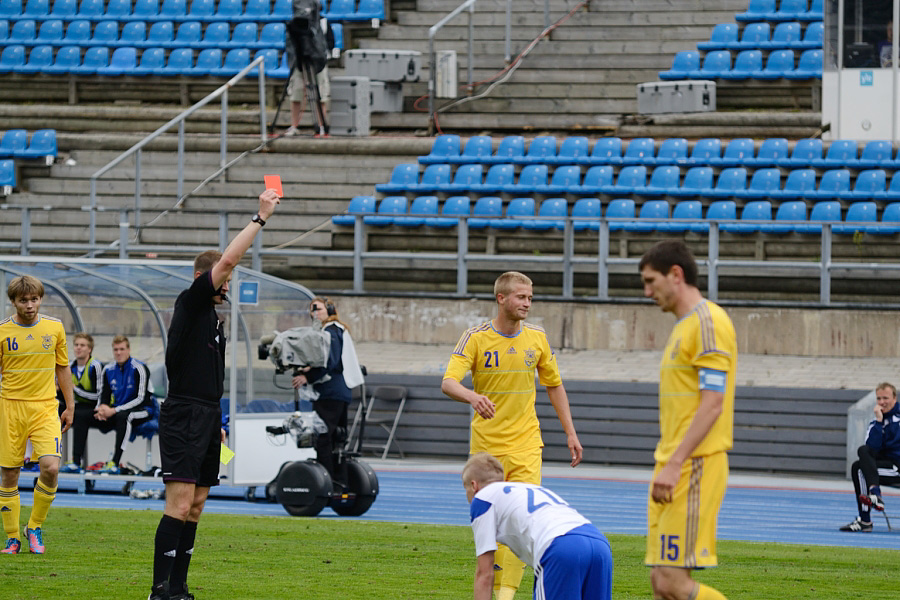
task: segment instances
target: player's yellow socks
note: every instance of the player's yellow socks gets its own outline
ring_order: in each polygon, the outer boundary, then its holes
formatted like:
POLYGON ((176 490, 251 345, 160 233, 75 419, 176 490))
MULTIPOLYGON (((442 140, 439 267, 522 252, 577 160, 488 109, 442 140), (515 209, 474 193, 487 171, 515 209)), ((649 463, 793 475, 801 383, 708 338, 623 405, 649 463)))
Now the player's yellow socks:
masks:
POLYGON ((34 529, 40 527, 46 518, 50 507, 56 495, 57 485, 51 488, 39 479, 34 488, 33 506, 30 517, 28 521, 28 528, 34 529))
POLYGON ((515 594, 520 584, 524 574, 525 565, 506 545, 498 544, 498 549, 495 553, 495 564, 501 568, 495 572, 494 585, 494 592, 497 600, 507 600, 512 598, 515 594))
POLYGON ((20 501, 18 487, 8 488, 0 487, 0 515, 7 538, 19 538, 20 501))
POLYGON ((716 589, 697 583, 696 586, 696 595, 693 600, 726 600, 726 597, 716 589))

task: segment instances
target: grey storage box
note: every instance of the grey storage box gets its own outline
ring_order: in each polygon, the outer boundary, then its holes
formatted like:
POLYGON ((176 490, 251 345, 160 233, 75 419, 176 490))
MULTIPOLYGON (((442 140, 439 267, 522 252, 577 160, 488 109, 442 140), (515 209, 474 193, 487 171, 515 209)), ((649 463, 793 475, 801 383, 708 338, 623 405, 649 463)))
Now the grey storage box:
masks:
POLYGON ((342 76, 331 78, 331 105, 329 113, 330 119, 330 134, 337 136, 352 136, 361 137, 369 135, 370 125, 370 80, 366 77, 358 77, 342 76))
POLYGON ((716 82, 709 80, 684 80, 682 81, 663 81, 638 84, 637 89, 638 111, 641 114, 708 112, 716 111, 716 82))
POLYGON ((403 112, 403 103, 402 84, 398 83, 377 81, 370 81, 370 112, 403 112))
POLYGON ((396 50, 350 50, 344 53, 345 61, 345 74, 349 76, 364 76, 373 81, 398 82, 415 82, 420 80, 420 71, 421 53, 416 51, 396 50))

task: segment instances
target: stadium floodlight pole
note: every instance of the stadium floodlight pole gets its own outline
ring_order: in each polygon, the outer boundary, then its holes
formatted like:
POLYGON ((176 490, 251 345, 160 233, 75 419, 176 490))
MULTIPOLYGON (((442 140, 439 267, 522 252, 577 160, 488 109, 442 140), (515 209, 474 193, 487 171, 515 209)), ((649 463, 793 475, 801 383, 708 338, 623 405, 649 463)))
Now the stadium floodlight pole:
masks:
POLYGON ((468 70, 469 87, 472 83, 473 66, 472 62, 473 54, 473 45, 472 41, 474 28, 473 22, 474 6, 477 0, 467 0, 439 21, 428 30, 429 75, 428 86, 428 102, 429 122, 428 127, 429 135, 433 135, 435 130, 435 105, 437 60, 434 45, 434 39, 436 34, 445 24, 458 15, 464 10, 468 9, 469 13, 468 70))
POLYGON ((504 64, 508 66, 511 61, 511 12, 512 0, 507 0, 505 30, 505 43, 504 64))

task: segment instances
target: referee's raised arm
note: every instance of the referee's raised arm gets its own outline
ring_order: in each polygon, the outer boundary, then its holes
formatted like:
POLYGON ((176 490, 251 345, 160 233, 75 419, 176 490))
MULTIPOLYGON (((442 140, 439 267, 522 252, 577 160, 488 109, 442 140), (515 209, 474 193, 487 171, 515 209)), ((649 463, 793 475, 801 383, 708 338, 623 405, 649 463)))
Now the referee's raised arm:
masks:
POLYGON ((259 197, 259 210, 241 232, 232 240, 223 253, 221 258, 212 268, 211 275, 213 285, 217 290, 227 281, 231 273, 253 242, 254 238, 274 212, 276 205, 280 203, 280 199, 274 190, 266 189, 259 197))

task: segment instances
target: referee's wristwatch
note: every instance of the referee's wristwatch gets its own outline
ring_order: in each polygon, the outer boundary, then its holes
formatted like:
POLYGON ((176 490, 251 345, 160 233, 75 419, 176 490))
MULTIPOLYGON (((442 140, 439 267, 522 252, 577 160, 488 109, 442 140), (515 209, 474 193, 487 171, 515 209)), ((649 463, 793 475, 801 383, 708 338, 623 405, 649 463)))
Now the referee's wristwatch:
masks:
POLYGON ((252 217, 251 222, 258 223, 261 227, 266 225, 266 222, 258 213, 252 217))

